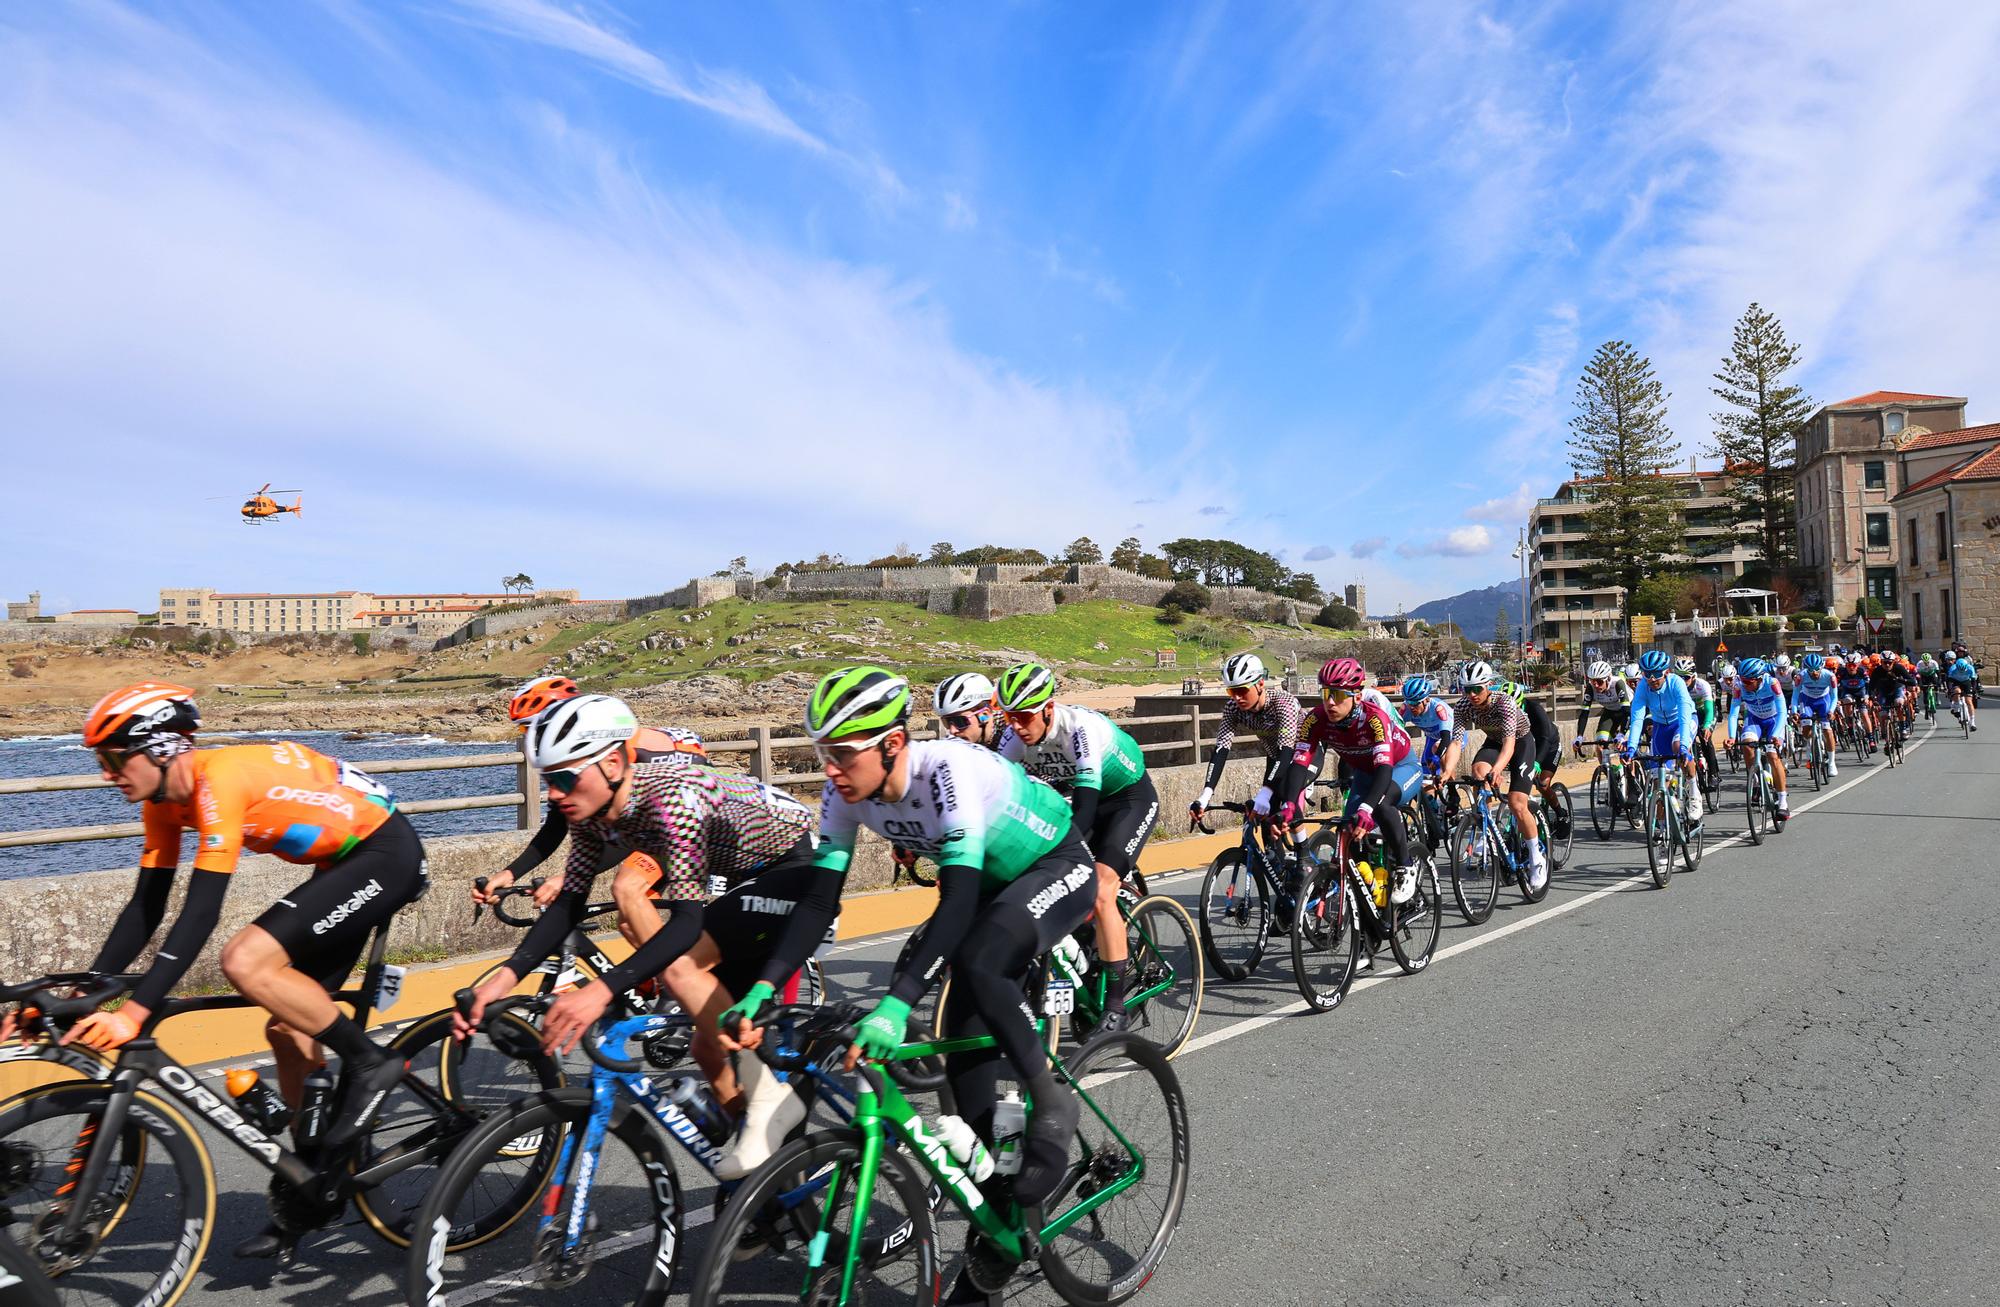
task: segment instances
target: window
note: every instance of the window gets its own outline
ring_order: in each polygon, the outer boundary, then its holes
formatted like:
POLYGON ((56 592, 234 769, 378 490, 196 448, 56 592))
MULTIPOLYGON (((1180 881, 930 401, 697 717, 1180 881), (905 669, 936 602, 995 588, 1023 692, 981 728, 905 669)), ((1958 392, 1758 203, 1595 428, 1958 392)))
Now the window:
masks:
POLYGON ((1951 589, 1947 587, 1941 590, 1939 603, 1940 639, 1950 639, 1954 633, 1952 629, 1954 609, 1951 589))
POLYGON ((1894 569, 1885 567, 1871 567, 1865 570, 1865 592, 1868 597, 1879 601, 1887 608, 1894 608, 1896 604, 1896 585, 1894 569))
POLYGON ((1866 515, 1866 548, 1871 549, 1887 549, 1890 545, 1890 528, 1889 515, 1885 512, 1871 512, 1866 515))
POLYGON ((1886 489, 1886 463, 1880 460, 1869 460, 1864 463, 1864 487, 1870 489, 1886 489))
POLYGON ((1913 592, 1912 598, 1913 614, 1913 639, 1921 641, 1924 637, 1923 597, 1921 592, 1913 592))
POLYGON ((1892 411, 1884 414, 1884 426, 1886 434, 1892 438, 1898 435, 1904 430, 1905 422, 1905 413, 1892 411))
POLYGON ((1919 540, 1917 519, 1913 517, 1906 521, 1906 542, 1909 547, 1907 555, 1911 560, 1913 566, 1919 552, 1919 540))
POLYGON ((1937 537, 1937 561, 1942 562, 1948 561, 1950 545, 1948 538, 1947 515, 1945 511, 1938 511, 1935 516, 1937 537))

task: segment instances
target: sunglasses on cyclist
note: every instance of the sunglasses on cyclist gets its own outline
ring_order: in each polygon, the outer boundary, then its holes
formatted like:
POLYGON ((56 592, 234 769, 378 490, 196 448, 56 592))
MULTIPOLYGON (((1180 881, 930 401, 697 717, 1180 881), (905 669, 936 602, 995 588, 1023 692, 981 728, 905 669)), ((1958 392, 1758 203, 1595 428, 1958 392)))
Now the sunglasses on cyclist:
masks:
POLYGON ((1351 690, 1332 687, 1324 687, 1322 691, 1322 698, 1324 702, 1331 704, 1345 703, 1353 699, 1357 692, 1351 690))
POLYGON ((1659 672, 1647 672, 1643 673, 1643 679, 1649 684, 1655 685, 1662 684, 1666 678, 1667 673, 1663 671, 1659 672))
POLYGON ((143 747, 122 750, 101 748, 94 751, 103 772, 114 777, 120 775, 126 765, 133 756, 145 751, 143 747))
POLYGON ((823 767, 828 767, 844 773, 850 770, 858 760, 891 734, 904 729, 899 725, 862 739, 845 741, 837 744, 815 744, 813 748, 816 760, 823 767))
POLYGON ((961 712, 947 715, 942 719, 942 723, 947 730, 954 733, 966 730, 976 723, 976 718, 974 714, 961 712))
POLYGON ((1043 710, 1039 708, 1027 710, 1005 710, 1004 715, 1009 724, 1018 727, 1036 719, 1040 717, 1043 710))
POLYGON ((1255 694, 1257 687, 1253 685, 1225 687, 1226 694, 1233 699, 1247 700, 1255 694))

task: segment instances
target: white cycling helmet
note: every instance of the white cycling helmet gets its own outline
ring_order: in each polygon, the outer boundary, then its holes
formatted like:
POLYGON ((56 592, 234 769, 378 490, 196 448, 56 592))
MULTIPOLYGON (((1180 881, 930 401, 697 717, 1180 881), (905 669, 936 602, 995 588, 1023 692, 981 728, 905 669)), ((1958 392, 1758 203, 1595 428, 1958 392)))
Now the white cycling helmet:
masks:
POLYGON ((1788 654, 1779 653, 1774 661, 1774 666, 1781 670, 1788 670, 1792 667, 1792 662, 1788 654))
POLYGON ((1613 674, 1612 668, 1607 661, 1599 660, 1589 664, 1585 673, 1587 680, 1603 680, 1611 678, 1613 674))
POLYGON ((592 763, 635 736, 640 728, 635 715, 623 701, 612 696, 592 694, 560 702, 545 711, 531 723, 523 742, 529 765, 537 771, 574 770, 592 763))
POLYGON ((1632 662, 1625 665, 1621 673, 1624 679, 1628 681, 1635 681, 1641 678, 1641 670, 1637 662, 1632 662))
POLYGON ((1490 686, 1495 681, 1495 672, 1491 665, 1483 661, 1474 660, 1468 663, 1459 676, 1461 690, 1468 690, 1480 687, 1490 686))
POLYGON ((1677 657, 1674 662, 1673 670, 1685 677, 1690 677, 1694 675, 1696 669, 1695 660, 1690 656, 1682 655, 1677 657))
POLYGON ((1222 683, 1225 688, 1239 688, 1257 684, 1267 679, 1267 671, 1260 658, 1253 653, 1240 653, 1229 657, 1223 662, 1221 670, 1222 683))
POLYGON ((1724 660, 1717 666, 1717 676, 1723 679, 1733 678, 1736 674, 1736 664, 1729 660, 1724 660))
POLYGON ((934 710, 939 717, 976 711, 993 706, 997 701, 996 687, 991 679, 979 672, 967 672, 948 677, 937 685, 934 692, 934 710))

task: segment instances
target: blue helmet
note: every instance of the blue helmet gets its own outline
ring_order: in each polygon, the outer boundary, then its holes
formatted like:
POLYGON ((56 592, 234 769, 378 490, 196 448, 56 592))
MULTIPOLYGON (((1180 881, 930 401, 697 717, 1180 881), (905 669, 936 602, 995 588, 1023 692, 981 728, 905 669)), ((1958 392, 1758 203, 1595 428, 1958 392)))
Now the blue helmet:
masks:
POLYGON ((1671 669, 1672 658, 1663 650, 1649 650, 1641 656, 1639 663, 1642 673, 1653 675, 1665 673, 1671 669))
POLYGON ((1429 698, 1435 693, 1435 685, 1429 678, 1419 675, 1413 675, 1404 682, 1401 690, 1402 698, 1405 703, 1417 703, 1429 698))
POLYGON ((1751 657, 1743 660, 1738 666, 1738 674, 1740 678, 1753 679, 1765 676, 1769 671, 1769 665, 1761 658, 1751 657))
POLYGON ((1803 665, 1806 670, 1813 673, 1817 673, 1823 670, 1825 663, 1824 655, 1816 653, 1809 653, 1804 656, 1803 665))

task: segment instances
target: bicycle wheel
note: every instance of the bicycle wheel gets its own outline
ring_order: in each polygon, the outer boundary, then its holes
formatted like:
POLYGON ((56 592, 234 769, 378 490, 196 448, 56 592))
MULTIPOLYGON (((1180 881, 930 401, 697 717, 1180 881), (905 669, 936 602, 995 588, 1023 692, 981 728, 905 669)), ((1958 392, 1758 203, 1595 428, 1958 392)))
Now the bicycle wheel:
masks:
POLYGON ((1655 782, 1648 786, 1645 801, 1645 827, 1647 855, 1650 873, 1657 888, 1667 888, 1672 874, 1672 831, 1671 800, 1663 783, 1655 782))
POLYGON ((1201 898, 1200 933, 1209 966, 1221 980, 1241 981, 1259 964, 1268 940, 1270 927, 1268 909, 1271 889, 1262 871, 1247 864, 1241 847, 1220 852, 1206 871, 1201 898))
POLYGON ((1457 906, 1468 924, 1481 924, 1490 918, 1497 902, 1502 854, 1496 846, 1497 834, 1486 826, 1478 807, 1462 813, 1453 836, 1452 887, 1457 906))
POLYGON ((17 1242, 54 1282, 64 1307, 125 1307, 140 1301, 171 1307, 184 1295, 213 1235, 216 1201, 213 1164, 193 1125, 176 1104, 146 1091, 136 1091, 102 1189, 91 1198, 77 1248, 51 1247, 74 1201, 70 1165, 81 1162, 79 1143, 94 1136, 111 1093, 102 1082, 63 1082, 30 1089, 0 1104, 0 1137, 18 1174, 19 1187, 6 1198, 17 1242))
POLYGON ((1559 781, 1552 784, 1546 809, 1549 819, 1545 824, 1550 827, 1545 843, 1552 871, 1567 865, 1573 851, 1574 833, 1574 816, 1570 792, 1565 784, 1559 781))
MULTIPOLYGON (((948 969, 943 978, 927 997, 935 1000, 926 1038, 934 1041, 949 1038, 951 1033, 945 1015, 953 981, 948 969)), ((935 1079, 927 1075, 922 1076, 926 1089, 942 1092, 941 1102, 949 1104, 951 1100, 946 1082, 943 1056, 927 1059, 901 1059, 888 1065, 891 1072, 905 1061, 915 1064, 936 1064, 935 1079)), ((1043 1044, 1052 1057, 1059 1048, 1063 1023, 1061 1017, 1045 1017, 1043 1044)), ((1042 962, 1030 969, 1029 999, 1041 991, 1035 977, 1042 975, 1046 968, 1042 962)), ((910 1087, 903 1077, 897 1076, 898 1083, 910 1087)))
POLYGON ((1202 952, 1193 922, 1179 902, 1163 894, 1143 898, 1131 909, 1126 925, 1128 948, 1126 994, 1133 997, 1164 983, 1169 987, 1146 999, 1126 999, 1134 1031, 1159 1047, 1168 1058, 1174 1057, 1187 1043, 1198 1019, 1204 987, 1202 952))
POLYGON ((1345 893, 1340 863, 1332 848, 1320 844, 1317 835, 1305 850, 1311 869, 1291 943, 1295 982, 1311 1011, 1328 1012, 1340 1004, 1350 988, 1358 964, 1362 942, 1355 906, 1345 893))
POLYGON ((1617 815, 1612 805, 1611 775, 1607 767, 1600 761, 1593 770, 1588 787, 1590 812, 1596 837, 1601 841, 1607 841, 1615 827, 1617 815))
POLYGON ((1815 793, 1822 788, 1826 779, 1826 754, 1825 743, 1815 726, 1808 747, 1808 771, 1815 793))
POLYGON ((1415 869, 1416 893, 1407 903, 1391 906, 1390 946, 1403 972, 1412 976, 1430 964, 1441 931, 1442 903, 1436 867, 1432 857, 1422 856, 1415 869))
POLYGON ((1705 822, 1689 825, 1677 818, 1675 822, 1676 838, 1680 846, 1682 863, 1685 871, 1692 872, 1699 866, 1705 847, 1705 822))
POLYGON ((684 1215, 680 1186, 663 1133, 629 1103, 619 1103, 594 1153, 580 1146, 592 1106, 589 1086, 571 1086, 531 1095, 490 1116, 460 1142, 414 1216, 415 1228, 426 1234, 410 1247, 405 1262, 405 1287, 410 1303, 439 1307, 462 1292, 484 1304, 614 1303, 656 1307, 667 1299, 679 1254, 684 1215), (538 1194, 559 1165, 565 1169, 532 1219, 493 1220, 520 1189, 538 1194), (514 1142, 536 1136, 544 1143, 533 1157, 515 1156, 514 1142), (564 1253, 565 1233, 574 1226, 582 1233, 578 1250, 564 1253), (588 1182, 587 1211, 575 1211, 578 1179, 588 1182))
POLYGON ((1761 782, 1762 778, 1761 767, 1745 767, 1745 796, 1746 818, 1748 825, 1747 832, 1752 845, 1760 845, 1763 840, 1763 826, 1765 806, 1761 782))
POLYGON ((1064 1211, 1140 1167, 1137 1181, 1061 1233, 1047 1237, 1038 1262, 1052 1289, 1068 1304, 1107 1307, 1130 1300, 1151 1278, 1171 1245, 1182 1214, 1189 1182, 1191 1137, 1186 1098, 1174 1070, 1150 1043, 1122 1033, 1091 1044, 1065 1072, 1072 1084, 1087 1085, 1089 1097, 1073 1144, 1069 1173, 1043 1210, 1058 1221, 1064 1211))
MULTIPOLYGON (((804 1136, 784 1146, 740 1185, 718 1220, 693 1278, 690 1303, 702 1307, 836 1302, 850 1239, 863 1142, 857 1130, 844 1129, 804 1136)), ((868 1304, 934 1304, 939 1293, 936 1233, 927 1199, 927 1179, 905 1152, 885 1145, 862 1229, 862 1244, 849 1301, 868 1304)))
MULTIPOLYGON (((397 1034, 388 1046, 392 1054, 409 1060, 411 1076, 390 1093, 349 1170, 372 1181, 354 1192, 354 1203, 368 1225, 396 1247, 408 1247, 414 1235, 414 1216, 457 1144, 484 1118, 529 1093, 561 1087, 566 1081, 559 1062, 541 1050, 539 1031, 517 1012, 505 1012, 488 1021, 482 1033, 462 1043, 452 1039, 450 1009, 421 1018, 397 1034)), ((499 1206, 484 1219, 503 1224, 519 1217, 519 1210, 505 1210, 509 1202, 523 1209, 534 1201, 539 1185, 505 1195, 495 1190, 489 1197, 499 1206)), ((525 1135, 511 1142, 514 1157, 534 1158, 544 1150, 540 1136, 525 1135)))

